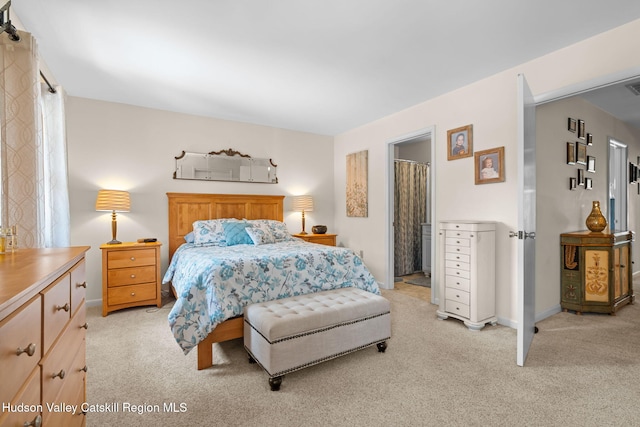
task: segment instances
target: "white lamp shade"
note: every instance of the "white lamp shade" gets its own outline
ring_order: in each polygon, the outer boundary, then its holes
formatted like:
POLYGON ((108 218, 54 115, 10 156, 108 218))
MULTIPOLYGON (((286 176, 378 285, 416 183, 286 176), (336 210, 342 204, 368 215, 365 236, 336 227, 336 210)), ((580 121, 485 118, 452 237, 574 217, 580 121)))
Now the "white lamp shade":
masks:
POLYGON ((293 196, 293 211, 302 211, 304 212, 313 211, 314 205, 312 196, 305 195, 293 196))
POLYGON ((112 190, 99 190, 95 207, 96 211, 105 211, 130 212, 130 197, 128 191, 112 190))

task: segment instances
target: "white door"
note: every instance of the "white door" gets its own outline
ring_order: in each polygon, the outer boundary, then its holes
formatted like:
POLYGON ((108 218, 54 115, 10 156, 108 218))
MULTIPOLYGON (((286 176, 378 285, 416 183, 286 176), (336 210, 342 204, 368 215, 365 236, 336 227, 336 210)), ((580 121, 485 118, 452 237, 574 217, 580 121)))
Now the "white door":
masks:
POLYGON ((520 74, 517 79, 518 83, 518 230, 514 237, 518 237, 518 293, 517 362, 518 366, 523 366, 535 332, 535 241, 536 207, 535 119, 535 106, 534 99, 524 76, 520 74))

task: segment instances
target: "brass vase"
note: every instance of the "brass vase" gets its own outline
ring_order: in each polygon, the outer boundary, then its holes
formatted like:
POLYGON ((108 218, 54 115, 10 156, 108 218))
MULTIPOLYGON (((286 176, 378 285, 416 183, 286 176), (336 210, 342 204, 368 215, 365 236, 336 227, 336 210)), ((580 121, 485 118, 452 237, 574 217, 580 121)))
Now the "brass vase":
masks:
POLYGON ((599 201, 593 201, 592 211, 588 216, 586 220, 586 225, 589 230, 593 232, 601 232, 606 228, 607 224, 606 218, 605 218, 600 209, 600 205, 599 201))

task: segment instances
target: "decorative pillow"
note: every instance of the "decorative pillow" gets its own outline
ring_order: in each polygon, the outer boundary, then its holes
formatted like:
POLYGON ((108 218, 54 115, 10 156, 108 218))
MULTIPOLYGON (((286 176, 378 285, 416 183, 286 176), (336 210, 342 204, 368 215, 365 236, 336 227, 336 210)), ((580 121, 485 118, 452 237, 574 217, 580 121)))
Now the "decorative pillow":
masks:
POLYGON ((265 228, 269 230, 275 239, 276 242, 280 242, 285 241, 294 240, 293 236, 290 233, 285 223, 280 221, 263 219, 257 220, 249 220, 248 222, 255 227, 258 223, 263 230, 265 228))
POLYGON ((195 239, 193 230, 192 232, 187 233, 184 237, 185 241, 188 243, 193 243, 195 239))
POLYGON ((253 224, 253 226, 247 227, 245 230, 247 234, 251 239, 254 245, 259 245, 272 243, 276 242, 275 238, 269 229, 259 224, 253 224))
POLYGON ((223 223, 226 246, 231 246, 241 244, 252 244, 253 242, 245 230, 251 227, 249 223, 242 221, 243 222, 235 221, 227 221, 223 223))
POLYGON ((194 245, 199 246, 226 246, 223 223, 230 221, 241 222, 240 220, 232 218, 227 218, 225 219, 203 220, 196 221, 193 223, 194 245))

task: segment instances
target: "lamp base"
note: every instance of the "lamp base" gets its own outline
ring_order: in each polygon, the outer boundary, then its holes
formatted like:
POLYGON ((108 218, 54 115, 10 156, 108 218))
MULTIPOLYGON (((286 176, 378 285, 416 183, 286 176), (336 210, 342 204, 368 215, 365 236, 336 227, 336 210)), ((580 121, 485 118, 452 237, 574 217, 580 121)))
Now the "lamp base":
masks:
POLYGON ((306 231, 303 230, 297 234, 301 235, 307 235, 308 233, 306 231))
POLYGON ((122 244, 122 242, 114 239, 114 240, 108 242, 105 244, 122 244))

